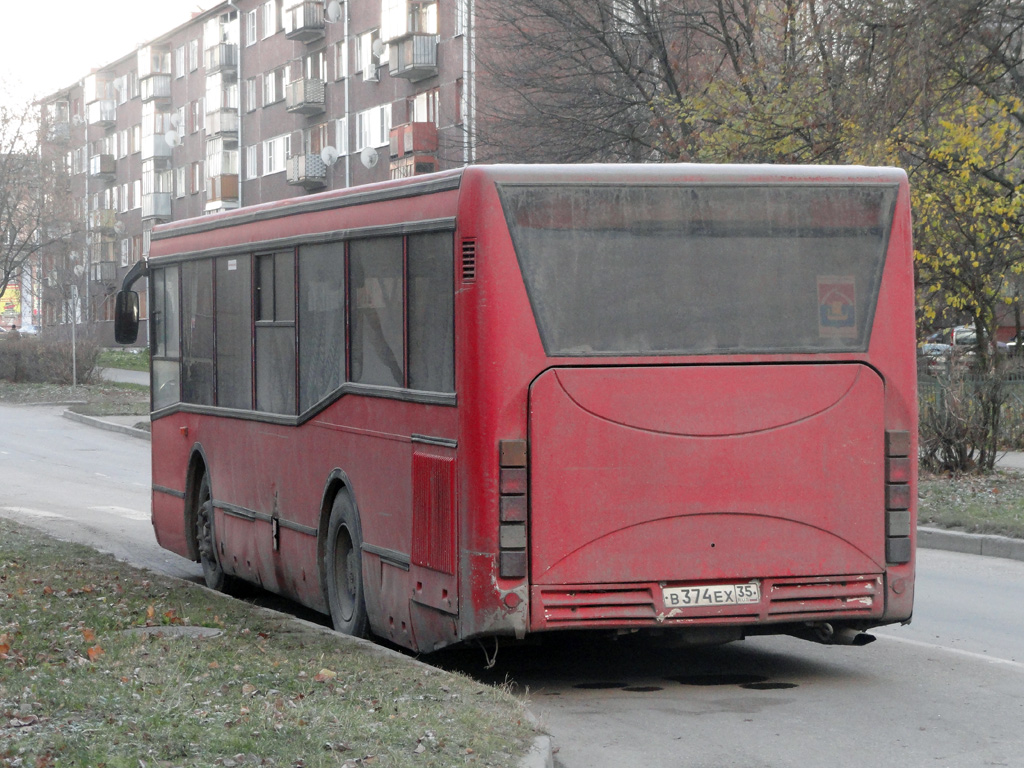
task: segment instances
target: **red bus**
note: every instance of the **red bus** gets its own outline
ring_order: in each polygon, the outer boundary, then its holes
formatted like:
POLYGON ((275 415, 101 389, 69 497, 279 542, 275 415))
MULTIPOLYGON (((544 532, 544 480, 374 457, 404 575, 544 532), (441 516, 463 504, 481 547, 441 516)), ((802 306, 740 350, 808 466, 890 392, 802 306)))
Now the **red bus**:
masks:
MULTIPOLYGON (((155 228, 148 265, 152 378, 152 518, 160 545, 201 563, 209 586, 222 589, 232 578, 252 582, 332 616, 335 628, 425 652, 483 636, 516 638, 559 630, 643 631, 717 641, 786 632, 826 642, 867 642, 866 628, 910 620, 914 593, 917 413, 911 226, 907 177, 898 169, 679 165, 482 166, 255 206, 155 228)), ((139 326, 133 274, 118 297, 118 332, 123 341, 139 326)))

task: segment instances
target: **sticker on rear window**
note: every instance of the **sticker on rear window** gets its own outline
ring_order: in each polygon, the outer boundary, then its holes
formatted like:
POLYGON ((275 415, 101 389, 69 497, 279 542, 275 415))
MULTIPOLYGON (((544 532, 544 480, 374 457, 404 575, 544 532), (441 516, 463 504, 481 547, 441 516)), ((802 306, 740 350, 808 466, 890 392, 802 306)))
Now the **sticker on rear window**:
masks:
POLYGON ((819 335, 823 337, 842 338, 857 336, 856 313, 856 300, 855 279, 851 276, 819 276, 817 280, 819 307, 819 335))

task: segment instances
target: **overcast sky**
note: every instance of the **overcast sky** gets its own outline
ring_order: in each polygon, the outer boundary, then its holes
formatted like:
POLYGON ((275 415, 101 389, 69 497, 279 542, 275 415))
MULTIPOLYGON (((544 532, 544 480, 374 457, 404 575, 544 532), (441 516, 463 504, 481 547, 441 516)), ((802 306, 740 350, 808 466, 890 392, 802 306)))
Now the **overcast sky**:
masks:
POLYGON ((4 8, 0 16, 0 82, 5 83, 10 94, 0 94, 5 101, 23 101, 48 95, 76 81, 96 68, 133 52, 138 46, 188 21, 194 11, 209 9, 217 4, 217 0, 45 0, 2 0, 4 8))

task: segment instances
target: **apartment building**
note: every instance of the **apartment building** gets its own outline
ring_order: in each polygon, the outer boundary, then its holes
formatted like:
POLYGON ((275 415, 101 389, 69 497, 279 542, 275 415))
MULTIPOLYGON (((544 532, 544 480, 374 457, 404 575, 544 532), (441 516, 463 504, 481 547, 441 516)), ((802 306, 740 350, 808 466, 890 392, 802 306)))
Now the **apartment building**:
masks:
POLYGON ((40 101, 44 158, 65 166, 70 208, 83 236, 42 259, 41 326, 56 325, 75 317, 94 321, 103 345, 112 344, 113 295, 127 271, 148 254, 151 229, 161 223, 316 192, 458 167, 473 161, 473 69, 469 0, 228 0, 40 101), (78 276, 81 288, 69 294, 64 275, 78 276), (69 296, 82 297, 69 308, 69 296))

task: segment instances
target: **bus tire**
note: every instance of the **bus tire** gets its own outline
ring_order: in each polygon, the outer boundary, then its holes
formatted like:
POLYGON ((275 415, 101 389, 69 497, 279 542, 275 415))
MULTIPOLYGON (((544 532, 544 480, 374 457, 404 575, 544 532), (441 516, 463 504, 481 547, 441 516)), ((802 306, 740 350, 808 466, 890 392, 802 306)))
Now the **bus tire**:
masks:
POLYGON ((363 589, 361 548, 362 542, 359 521, 350 497, 342 491, 334 499, 329 520, 325 554, 326 561, 325 566, 329 607, 333 625, 336 631, 358 637, 367 637, 368 622, 363 589))
POLYGON ((223 592, 229 591, 232 583, 232 578, 226 575, 220 563, 216 545, 216 539, 214 529, 214 511, 208 473, 204 472, 200 484, 196 500, 195 518, 196 522, 196 542, 205 583, 211 589, 223 592))

